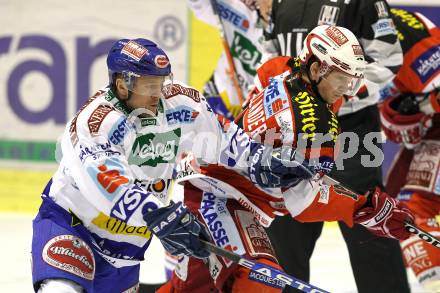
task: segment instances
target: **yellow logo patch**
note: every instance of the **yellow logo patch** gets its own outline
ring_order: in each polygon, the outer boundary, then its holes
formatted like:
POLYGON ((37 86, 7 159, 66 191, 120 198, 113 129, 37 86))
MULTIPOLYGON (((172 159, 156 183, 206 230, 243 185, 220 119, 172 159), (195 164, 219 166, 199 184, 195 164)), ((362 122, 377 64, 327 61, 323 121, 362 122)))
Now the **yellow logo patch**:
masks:
POLYGON ((100 214, 92 220, 92 223, 98 227, 107 231, 113 234, 120 234, 137 236, 149 239, 151 238, 151 231, 145 226, 130 226, 125 222, 121 220, 108 216, 102 213, 98 213, 100 214))

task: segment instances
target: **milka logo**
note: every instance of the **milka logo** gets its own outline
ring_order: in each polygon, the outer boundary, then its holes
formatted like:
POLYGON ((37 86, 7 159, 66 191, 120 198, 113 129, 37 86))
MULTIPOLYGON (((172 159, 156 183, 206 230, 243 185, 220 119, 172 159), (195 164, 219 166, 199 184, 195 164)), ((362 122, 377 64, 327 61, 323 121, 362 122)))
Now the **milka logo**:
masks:
POLYGON ((153 134, 147 134, 137 138, 133 146, 132 153, 129 158, 129 162, 140 166, 143 165, 156 166, 160 163, 165 163, 174 162, 178 149, 181 132, 180 128, 165 133, 153 134))
POLYGON ((241 63, 244 70, 248 73, 254 76, 256 72, 257 65, 261 59, 262 55, 252 43, 245 37, 236 31, 235 30, 231 49, 233 57, 235 57, 239 59, 241 63))

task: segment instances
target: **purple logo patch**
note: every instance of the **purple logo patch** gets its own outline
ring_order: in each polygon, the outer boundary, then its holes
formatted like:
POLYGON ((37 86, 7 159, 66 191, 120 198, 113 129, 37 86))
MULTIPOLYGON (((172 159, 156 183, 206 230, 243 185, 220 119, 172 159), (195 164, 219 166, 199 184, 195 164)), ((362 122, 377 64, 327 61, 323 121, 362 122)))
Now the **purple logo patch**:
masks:
POLYGON ((436 45, 428 50, 418 58, 411 64, 411 67, 418 76, 423 84, 428 80, 435 74, 439 71, 440 67, 440 45, 436 45))

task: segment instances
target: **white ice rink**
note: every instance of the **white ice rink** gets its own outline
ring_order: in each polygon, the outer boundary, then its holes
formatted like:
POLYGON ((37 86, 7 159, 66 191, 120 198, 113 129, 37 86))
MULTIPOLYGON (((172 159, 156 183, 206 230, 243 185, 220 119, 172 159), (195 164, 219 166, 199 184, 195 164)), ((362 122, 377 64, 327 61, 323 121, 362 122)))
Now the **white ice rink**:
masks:
MULTIPOLYGON (((30 264, 30 247, 32 231, 31 227, 31 223, 33 216, 20 214, 6 214, 0 214, 0 221, 3 231, 0 235, 0 241, 1 245, 0 254, 1 265, 0 284, 0 293, 17 293, 32 292, 30 264)), ((311 263, 311 279, 310 283, 327 290, 331 292, 342 293, 353 293, 357 292, 349 263, 347 251, 338 228, 334 227, 326 227, 321 237, 318 242, 311 263)), ((147 252, 146 259, 142 272, 142 278, 143 282, 150 282, 157 283, 164 280, 163 259, 163 251, 158 242, 155 242, 147 252)), ((417 283, 411 271, 408 272, 413 293, 426 293, 417 283)))

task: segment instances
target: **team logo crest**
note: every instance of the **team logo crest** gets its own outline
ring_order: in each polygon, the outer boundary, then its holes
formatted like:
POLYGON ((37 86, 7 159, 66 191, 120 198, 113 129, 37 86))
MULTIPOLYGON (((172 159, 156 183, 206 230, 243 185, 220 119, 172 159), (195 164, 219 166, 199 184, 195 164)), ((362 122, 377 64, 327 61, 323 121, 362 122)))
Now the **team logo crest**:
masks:
POLYGON ((134 59, 137 61, 140 61, 144 55, 145 56, 149 52, 145 47, 139 44, 134 41, 130 41, 122 48, 121 53, 125 54, 134 59))
POLYGON ((329 26, 325 31, 326 35, 332 40, 339 46, 341 46, 348 42, 348 38, 344 35, 344 33, 340 31, 337 27, 333 26, 329 26))
POLYGON ((154 60, 155 65, 160 68, 166 68, 169 64, 169 59, 164 55, 157 55, 154 60))
POLYGON ((95 272, 95 262, 92 250, 84 241, 79 238, 72 235, 59 235, 49 240, 43 248, 42 255, 43 260, 48 264, 61 270, 66 271, 78 276, 89 280, 93 280, 95 272))

